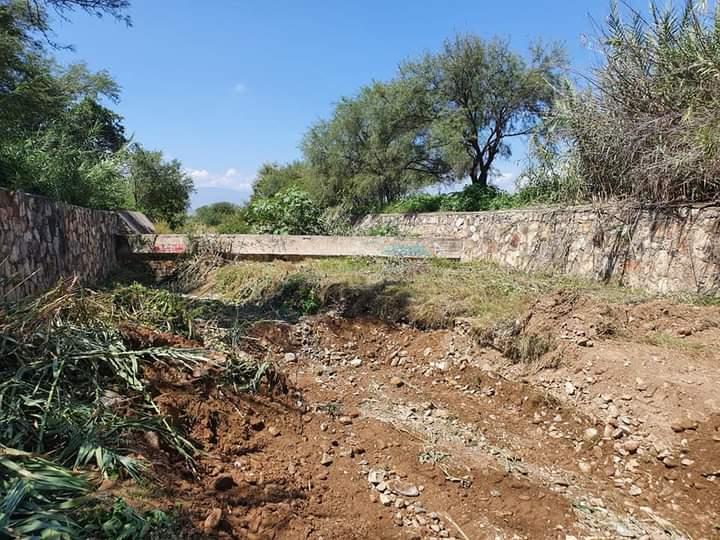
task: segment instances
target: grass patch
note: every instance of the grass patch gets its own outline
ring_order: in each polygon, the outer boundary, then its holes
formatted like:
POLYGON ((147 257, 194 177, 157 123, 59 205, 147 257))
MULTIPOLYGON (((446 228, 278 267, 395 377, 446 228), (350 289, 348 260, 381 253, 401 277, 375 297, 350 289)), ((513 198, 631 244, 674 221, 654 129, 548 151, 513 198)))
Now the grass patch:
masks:
POLYGON ((703 343, 696 342, 689 338, 676 336, 664 331, 658 331, 645 335, 640 341, 645 344, 663 348, 675 350, 690 353, 701 353, 710 352, 715 349, 703 343))
POLYGON ((439 259, 416 260, 359 258, 328 258, 296 262, 278 261, 272 262, 242 261, 216 269, 209 286, 199 292, 217 294, 222 298, 265 309, 271 312, 311 312, 330 307, 341 309, 348 316, 373 315, 385 320, 410 322, 426 328, 450 327, 457 318, 474 318, 479 326, 513 318, 524 312, 539 295, 561 288, 578 291, 611 302, 633 303, 650 297, 635 290, 570 277, 539 273, 530 274, 506 269, 489 262, 476 261, 468 263, 439 259))

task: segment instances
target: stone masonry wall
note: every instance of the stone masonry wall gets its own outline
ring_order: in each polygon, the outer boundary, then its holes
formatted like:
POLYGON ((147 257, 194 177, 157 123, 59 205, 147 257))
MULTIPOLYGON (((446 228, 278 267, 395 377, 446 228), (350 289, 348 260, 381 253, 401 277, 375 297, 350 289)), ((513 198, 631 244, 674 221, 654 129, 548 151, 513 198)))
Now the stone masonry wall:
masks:
POLYGON ((652 210, 610 206, 588 207, 540 208, 505 211, 469 213, 393 214, 367 216, 356 225, 360 230, 382 225, 397 228, 399 233, 423 236, 449 236, 463 239, 463 260, 488 259, 513 268, 529 271, 547 270, 607 280, 616 280, 626 285, 658 292, 689 291, 718 295, 720 291, 720 206, 690 206, 652 210))
POLYGON ((12 300, 40 292, 52 286, 62 277, 77 276, 83 283, 92 283, 108 275, 117 266, 116 249, 116 235, 119 229, 118 216, 113 212, 94 210, 64 204, 42 197, 0 189, 0 301, 12 300))

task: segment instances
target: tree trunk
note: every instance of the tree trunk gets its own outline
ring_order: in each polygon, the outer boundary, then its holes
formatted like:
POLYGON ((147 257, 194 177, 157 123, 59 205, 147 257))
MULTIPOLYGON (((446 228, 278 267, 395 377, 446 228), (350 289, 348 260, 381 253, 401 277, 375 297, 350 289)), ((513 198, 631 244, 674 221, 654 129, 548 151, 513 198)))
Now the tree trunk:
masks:
POLYGON ((476 163, 471 169, 469 176, 473 185, 478 185, 482 187, 487 187, 488 184, 490 168, 485 166, 481 163, 476 163))

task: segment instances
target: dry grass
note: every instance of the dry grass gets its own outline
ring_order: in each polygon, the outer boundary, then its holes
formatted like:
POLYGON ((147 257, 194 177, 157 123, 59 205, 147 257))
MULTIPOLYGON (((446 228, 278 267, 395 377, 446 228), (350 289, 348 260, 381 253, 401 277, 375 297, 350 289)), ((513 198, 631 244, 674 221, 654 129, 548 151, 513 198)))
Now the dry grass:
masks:
POLYGON ((392 321, 406 321, 425 328, 450 327, 457 318, 472 318, 479 327, 501 320, 513 319, 525 311, 538 296, 557 289, 570 289, 611 302, 634 302, 644 300, 650 296, 634 290, 585 280, 548 274, 531 274, 505 269, 488 262, 463 263, 441 260, 401 260, 358 258, 337 258, 294 262, 280 261, 268 262, 244 261, 225 266, 215 271, 206 285, 195 292, 204 295, 212 294, 243 304, 273 308, 289 303, 288 295, 302 293, 302 298, 293 298, 293 305, 306 305, 316 309, 327 307, 340 308, 344 314, 351 316, 369 315, 392 321))

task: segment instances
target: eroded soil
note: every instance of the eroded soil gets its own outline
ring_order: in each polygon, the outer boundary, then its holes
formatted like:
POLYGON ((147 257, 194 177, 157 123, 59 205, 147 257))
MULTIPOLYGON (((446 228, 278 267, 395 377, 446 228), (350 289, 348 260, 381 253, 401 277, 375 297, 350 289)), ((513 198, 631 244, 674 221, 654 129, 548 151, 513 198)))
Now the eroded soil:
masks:
POLYGON ((242 340, 247 352, 276 363, 288 379, 289 391, 251 395, 168 382, 159 401, 205 451, 194 472, 163 454, 162 448, 148 448, 165 491, 152 504, 173 504, 188 511, 200 536, 227 538, 329 539, 374 538, 422 539, 547 538, 720 538, 720 397, 717 347, 720 343, 720 309, 655 302, 631 306, 606 305, 562 292, 541 298, 515 326, 514 337, 539 336, 553 345, 539 359, 509 361, 499 344, 481 339, 470 321, 459 321, 453 330, 426 330, 328 314, 307 318, 293 325, 277 321, 256 324, 242 340))

